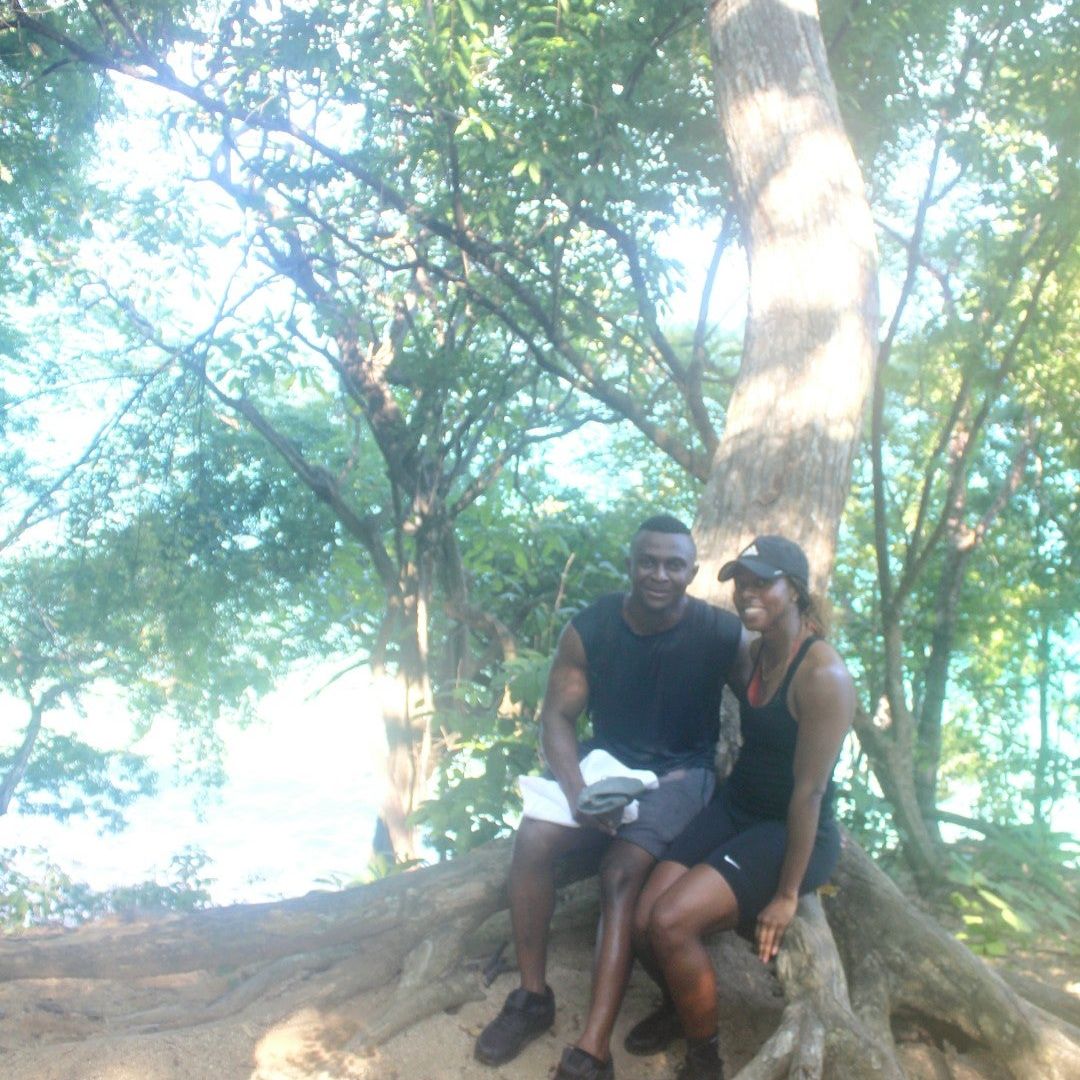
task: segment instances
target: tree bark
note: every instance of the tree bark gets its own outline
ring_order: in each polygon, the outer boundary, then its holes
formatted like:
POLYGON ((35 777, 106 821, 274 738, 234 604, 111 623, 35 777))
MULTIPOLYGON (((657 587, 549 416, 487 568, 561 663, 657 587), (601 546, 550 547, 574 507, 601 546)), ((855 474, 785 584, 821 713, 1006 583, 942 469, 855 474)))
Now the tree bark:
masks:
POLYGON ((1046 1014, 1011 990, 995 972, 929 918, 923 916, 863 851, 848 839, 834 881, 835 893, 824 902, 860 1013, 880 1029, 897 1015, 920 1016, 957 1046, 979 1045, 1016 1079, 1064 1080, 1080 1071, 1080 1047, 1075 1030, 1053 1024, 1046 1014))
POLYGON ((40 702, 30 702, 31 713, 24 736, 0 782, 0 815, 6 814, 15 791, 25 774, 35 744, 40 733, 44 709, 40 702))
POLYGON ((1047 824, 1047 804, 1050 788, 1048 777, 1051 744, 1050 733, 1051 646, 1049 621, 1040 613, 1040 621, 1036 631, 1036 648, 1039 730, 1038 751, 1035 765, 1031 798, 1033 821, 1042 824, 1047 824))
POLYGON ((847 492, 875 355, 878 315, 876 242, 860 171, 842 125, 815 4, 807 0, 789 4, 773 0, 716 0, 709 13, 717 113, 726 144, 750 275, 749 307, 741 366, 694 529, 702 568, 696 589, 708 598, 717 597, 716 570, 756 533, 780 532, 798 541, 807 551, 817 592, 825 589, 833 563, 837 530, 847 492))
POLYGON ((972 549, 963 543, 960 533, 953 532, 944 560, 935 600, 930 652, 925 671, 923 694, 917 729, 917 745, 914 765, 916 798, 924 821, 935 840, 940 838, 934 822, 938 803, 938 776, 941 758, 944 711, 960 601, 966 568, 972 549))
POLYGON ((0 777, 0 816, 6 815, 15 792, 24 777, 41 731, 44 714, 55 708, 65 693, 71 693, 71 686, 62 683, 49 687, 36 701, 27 689, 25 696, 30 709, 30 716, 20 745, 14 752, 5 772, 0 777))
POLYGON ((430 603, 430 575, 406 563, 398 593, 389 598, 378 649, 373 650, 370 663, 373 678, 379 690, 387 751, 385 774, 387 781, 381 810, 396 860, 408 861, 419 857, 419 838, 410 816, 426 798, 433 770, 432 751, 433 699, 427 645, 428 610, 430 603), (387 656, 392 645, 395 654, 392 660, 387 656))
MULTIPOLYGON (((875 775, 890 806, 896 826, 904 842, 904 854, 919 882, 928 888, 940 880, 942 861, 938 832, 928 827, 919 808, 914 779, 914 717, 907 705, 901 684, 891 694, 887 691, 879 701, 874 716, 857 708, 854 726, 861 747, 866 751, 875 775)), ((900 630, 898 622, 891 615, 883 617, 886 652, 892 642, 899 648, 900 630)), ((887 662, 887 670, 900 671, 899 667, 890 668, 887 662)))

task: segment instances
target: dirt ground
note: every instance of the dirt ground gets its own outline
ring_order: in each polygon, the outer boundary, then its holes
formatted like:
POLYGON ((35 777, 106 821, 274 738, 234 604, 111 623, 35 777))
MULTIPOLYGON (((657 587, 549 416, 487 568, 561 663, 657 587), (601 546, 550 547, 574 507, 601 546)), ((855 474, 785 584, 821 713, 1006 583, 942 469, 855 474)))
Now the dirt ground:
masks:
MULTIPOLYGON (((297 1080, 448 1080, 521 1080, 548 1076, 565 1043, 572 1041, 580 1025, 588 988, 590 957, 588 942, 576 936, 555 943, 549 977, 560 1005, 554 1031, 534 1042, 517 1061, 498 1070, 482 1066, 472 1059, 473 1040, 517 982, 510 971, 499 976, 481 1001, 469 1002, 452 1014, 440 1013, 394 1038, 370 1058, 337 1046, 336 1018, 304 1006, 302 992, 272 993, 236 1017, 195 1027, 155 1033, 134 1031, 133 1017, 144 1007, 214 994, 213 977, 205 973, 140 980, 137 985, 73 979, 34 980, 0 984, 0 1075, 6 1080, 297 1080)), ((648 1060, 627 1058, 620 1049, 624 1029, 652 1006, 652 990, 639 975, 631 987, 616 1035, 618 1077, 658 1078, 671 1075, 675 1066, 664 1055, 648 1060)), ((378 993, 361 1002, 361 1011, 376 1011, 381 1003, 378 993)), ((477 975, 477 992, 484 990, 477 975)))
MULTIPOLYGON (((0 1076, 7 1080, 503 1080, 541 1080, 550 1076, 564 1045, 572 1042, 581 1027, 588 994, 592 928, 579 924, 559 931, 553 944, 549 977, 558 1001, 555 1029, 532 1044, 516 1061, 500 1068, 483 1067, 472 1059, 473 1040, 517 982, 514 972, 503 973, 485 991, 477 974, 477 991, 485 996, 450 1013, 441 1013, 401 1033, 368 1058, 350 1047, 349 1038, 381 1004, 379 991, 327 1013, 311 1007, 312 987, 301 980, 273 989, 241 1012, 223 1021, 150 1032, 140 1013, 166 1005, 206 1002, 229 988, 224 978, 208 972, 156 977, 128 983, 100 980, 59 979, 0 982, 0 1076)), ((723 1005, 722 1049, 732 1076, 779 1021, 781 1001, 776 983, 763 968, 759 975, 733 990, 723 1005)), ((648 979, 636 971, 615 1031, 613 1046, 617 1080, 660 1080, 674 1075, 683 1045, 652 1058, 632 1058, 621 1049, 622 1038, 629 1026, 651 1009, 657 997, 648 979)), ((1069 954, 1035 952, 1019 958, 1023 967, 1080 997, 1080 977, 1069 954)), ((934 1066, 916 1032, 901 1040, 902 1059, 913 1077, 935 1075, 934 1066)), ((957 1080, 978 1080, 992 1074, 952 1055, 951 1065, 957 1080)))
MULTIPOLYGON (((572 1042, 580 1027, 588 990, 592 947, 582 927, 554 940, 549 975, 559 1006, 555 1029, 532 1044, 518 1060, 497 1070, 480 1065, 472 1057, 473 1040, 516 983, 516 973, 502 973, 486 991, 477 975, 477 992, 485 995, 450 1014, 442 1012, 395 1037, 369 1058, 340 1045, 342 1032, 381 1006, 381 994, 367 995, 356 1007, 331 1016, 304 1005, 303 986, 269 994, 237 1016, 222 1021, 165 1032, 138 1032, 138 1012, 164 1004, 207 999, 220 989, 206 972, 139 980, 137 984, 71 979, 25 980, 0 984, 0 1075, 6 1080, 352 1080, 528 1080, 549 1076, 565 1044, 572 1042)), ((672 1075, 678 1056, 632 1059, 621 1050, 625 1029, 653 1006, 654 992, 645 977, 635 974, 616 1032, 616 1069, 620 1080, 651 1080, 672 1075)))

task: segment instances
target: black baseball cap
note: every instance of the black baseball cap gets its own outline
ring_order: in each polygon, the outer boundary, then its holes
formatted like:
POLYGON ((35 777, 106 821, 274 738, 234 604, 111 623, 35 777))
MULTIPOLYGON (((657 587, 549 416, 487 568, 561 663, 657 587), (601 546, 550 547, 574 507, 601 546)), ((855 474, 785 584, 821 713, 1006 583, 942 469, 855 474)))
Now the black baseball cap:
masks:
POLYGON ((767 579, 787 575, 809 593, 809 567, 807 557, 799 545, 781 536, 767 535, 755 538, 736 558, 724 564, 717 575, 720 582, 730 580, 739 566, 762 578, 767 579))

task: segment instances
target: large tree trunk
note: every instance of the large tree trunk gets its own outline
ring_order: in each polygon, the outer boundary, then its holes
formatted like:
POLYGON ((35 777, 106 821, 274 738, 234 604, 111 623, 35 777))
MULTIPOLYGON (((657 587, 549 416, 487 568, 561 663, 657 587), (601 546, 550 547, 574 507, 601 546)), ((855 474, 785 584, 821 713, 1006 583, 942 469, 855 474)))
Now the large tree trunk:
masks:
POLYGON ((875 355, 878 316, 876 243, 861 175, 841 120, 813 0, 716 0, 709 13, 718 118, 726 143, 750 274, 749 304, 742 363, 695 526, 702 568, 696 588, 709 598, 717 596, 716 569, 755 533, 781 532, 805 546, 819 591, 827 583, 834 558, 836 534, 847 492, 875 355))
MULTIPOLYGON (((507 843, 498 841, 450 863, 398 875, 364 887, 269 904, 237 906, 134 925, 104 926, 0 941, 0 1019, 33 1021, 33 1048, 79 1035, 97 1041, 107 1033, 120 1057, 148 1044, 178 1047, 204 1024, 234 1022, 253 1047, 288 1043, 282 1033, 304 1033, 281 1053, 297 1055, 296 1072, 283 1068, 279 1075, 301 1075, 314 1056, 370 1050, 425 1017, 483 995, 479 978, 464 962, 473 932, 506 903, 507 843), (140 985, 139 996, 93 995, 107 1004, 107 1014, 88 1014, 84 1004, 88 983, 140 985), (182 983, 164 983, 166 974, 187 973, 182 983)), ((836 878, 836 891, 824 903, 806 899, 782 947, 777 970, 787 1001, 777 1027, 767 1017, 756 1054, 735 1076, 746 1080, 793 1075, 844 1080, 903 1077, 892 1030, 917 1026, 965 1054, 965 1076, 1060 1080, 1080 1074, 1080 1034, 1009 989, 990 969, 913 907, 857 847, 847 842, 836 878), (977 1067, 983 1059, 996 1061, 997 1072, 977 1067)), ((768 976, 744 944, 728 933, 713 943, 729 1010, 747 1010, 746 1023, 762 1029, 751 987, 768 976)), ((945 1051, 923 1072, 904 1066, 909 1077, 951 1077, 945 1051)), ((1043 1009, 1065 998, 1039 987, 1043 1009)), ((188 1077, 181 1060, 161 1076, 188 1077)), ((583 876, 582 868, 567 867, 564 882, 583 876)), ((591 900, 583 921, 595 921, 595 900, 591 900)))
POLYGON ((429 667, 428 630, 430 595, 430 575, 425 567, 418 570, 407 564, 401 575, 402 581, 399 593, 389 599, 378 646, 369 660, 373 679, 378 688, 386 740, 386 782, 381 814, 396 861, 409 861, 419 857, 419 836, 411 817, 428 796, 434 764, 432 750, 433 697, 429 667))

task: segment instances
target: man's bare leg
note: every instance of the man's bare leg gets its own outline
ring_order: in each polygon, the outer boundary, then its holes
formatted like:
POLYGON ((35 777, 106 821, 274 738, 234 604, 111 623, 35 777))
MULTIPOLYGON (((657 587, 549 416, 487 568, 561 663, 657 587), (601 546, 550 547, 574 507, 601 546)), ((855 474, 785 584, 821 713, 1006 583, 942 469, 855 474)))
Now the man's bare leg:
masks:
POLYGON ((640 895, 635 909, 632 942, 634 957, 662 991, 662 1000, 654 1010, 638 1020, 624 1038, 624 1047, 630 1054, 649 1055, 660 1052, 681 1035, 681 1027, 671 995, 649 938, 649 926, 655 905, 663 896, 688 870, 686 866, 672 861, 661 861, 652 871, 640 895))
POLYGON ((551 1027, 555 1017, 555 999, 546 986, 546 955, 550 921, 555 903, 555 861, 561 854, 600 839, 599 833, 589 837, 584 829, 570 828, 525 818, 519 828, 515 841, 509 884, 512 923, 520 973, 520 987, 509 994, 500 1012, 485 1027, 476 1040, 473 1055, 484 1064, 492 1066, 502 1065, 516 1057, 526 1045, 551 1027))
POLYGON ((512 927, 522 988, 534 993, 544 993, 546 985, 546 964, 549 927, 555 904, 555 862, 558 857, 580 845, 589 838, 582 835, 584 831, 524 817, 516 834, 510 873, 509 888, 512 927))
POLYGON ((633 956, 631 944, 634 910, 643 885, 655 861, 652 855, 633 843, 616 839, 605 854, 600 870, 601 892, 601 909, 589 1012, 583 1032, 576 1045, 601 1061, 609 1059, 611 1033, 628 984, 633 956))

